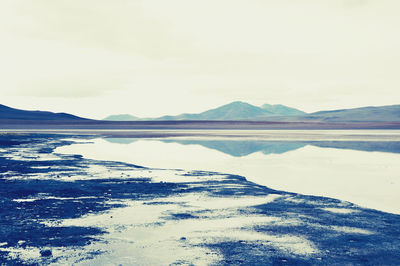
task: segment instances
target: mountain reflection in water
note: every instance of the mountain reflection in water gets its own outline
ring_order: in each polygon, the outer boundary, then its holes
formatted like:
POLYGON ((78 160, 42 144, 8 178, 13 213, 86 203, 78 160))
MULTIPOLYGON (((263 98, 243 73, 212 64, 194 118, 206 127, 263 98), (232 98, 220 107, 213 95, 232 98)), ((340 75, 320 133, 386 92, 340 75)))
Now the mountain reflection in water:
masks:
MULTIPOLYGON (((214 150, 236 157, 246 156, 257 152, 261 152, 266 155, 271 154, 281 154, 299 149, 308 145, 324 148, 347 149, 351 150, 375 152, 400 153, 400 142, 386 141, 270 141, 238 140, 187 140, 165 139, 163 140, 159 140, 165 143, 176 143, 184 145, 200 145, 206 148, 214 150)), ((105 140, 111 143, 124 144, 130 144, 138 140, 137 138, 105 138, 105 140)))
POLYGON ((366 207, 393 213, 400 213, 399 201, 400 179, 400 142, 378 140, 374 141, 314 140, 294 140, 286 141, 242 139, 168 138, 129 138, 102 139, 98 138, 87 144, 76 144, 62 148, 57 152, 72 154, 80 154, 87 158, 110 161, 121 161, 147 167, 166 169, 200 170, 239 175, 256 184, 279 190, 309 195, 328 197, 351 202, 366 207))

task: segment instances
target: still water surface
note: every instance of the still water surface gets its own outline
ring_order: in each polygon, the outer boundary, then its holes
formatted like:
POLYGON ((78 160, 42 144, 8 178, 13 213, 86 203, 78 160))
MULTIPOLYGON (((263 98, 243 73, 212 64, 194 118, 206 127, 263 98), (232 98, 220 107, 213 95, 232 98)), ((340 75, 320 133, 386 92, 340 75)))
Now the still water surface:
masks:
POLYGON ((361 206, 393 213, 400 214, 400 142, 388 141, 283 141, 214 139, 200 138, 192 138, 169 138, 152 139, 134 138, 98 138, 89 143, 80 143, 56 149, 58 153, 80 154, 87 158, 103 160, 120 161, 153 168, 196 170, 203 170, 240 175, 253 182, 275 189, 309 195, 324 196, 352 202, 361 206))

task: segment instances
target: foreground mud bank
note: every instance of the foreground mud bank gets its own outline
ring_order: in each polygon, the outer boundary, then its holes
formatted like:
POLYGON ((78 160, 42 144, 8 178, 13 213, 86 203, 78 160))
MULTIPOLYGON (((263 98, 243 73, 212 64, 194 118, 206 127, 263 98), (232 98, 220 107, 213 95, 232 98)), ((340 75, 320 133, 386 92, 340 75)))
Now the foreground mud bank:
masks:
POLYGON ((244 177, 213 172, 152 169, 124 163, 84 159, 79 155, 66 155, 53 153, 55 148, 79 141, 90 142, 91 136, 74 136, 42 134, 0 134, 0 264, 40 264, 153 265, 267 264, 341 265, 345 264, 396 265, 400 264, 400 216, 358 207, 350 203, 328 198, 308 196, 273 190, 247 181, 244 177))

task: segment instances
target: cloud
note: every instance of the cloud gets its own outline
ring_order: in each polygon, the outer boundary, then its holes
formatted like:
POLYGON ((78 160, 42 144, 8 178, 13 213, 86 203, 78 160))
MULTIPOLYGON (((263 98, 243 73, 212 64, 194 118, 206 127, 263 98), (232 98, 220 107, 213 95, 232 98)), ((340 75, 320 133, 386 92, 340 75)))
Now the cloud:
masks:
POLYGON ((120 0, 116 1, 94 0, 81 1, 75 0, 63 0, 55 1, 37 0, 25 5, 19 6, 18 11, 24 17, 30 18, 37 26, 33 28, 29 27, 21 30, 22 35, 28 34, 34 39, 44 39, 57 40, 72 43, 87 48, 97 48, 106 49, 116 53, 129 54, 139 54, 143 56, 154 57, 164 57, 166 50, 170 53, 178 52, 182 43, 175 39, 169 31, 168 23, 157 18, 155 14, 147 13, 143 7, 147 1, 136 1, 120 0))
POLYGON ((351 8, 364 6, 371 3, 371 0, 343 0, 342 3, 343 6, 345 7, 349 7, 351 8))
POLYGON ((97 102, 107 98, 117 101, 120 96, 132 101, 121 100, 116 109, 130 108, 131 112, 138 115, 153 115, 191 111, 197 111, 233 100, 242 100, 260 104, 267 102, 288 104, 311 111, 327 106, 347 107, 368 104, 387 104, 400 102, 398 90, 400 82, 397 71, 400 67, 400 40, 398 32, 400 21, 397 11, 400 6, 400 2, 389 0, 330 0, 326 1, 310 0, 295 1, 235 0, 137 0, 133 1, 81 0, 5 0, 0 2, 0 50, 1 94, 19 97, 33 97, 50 100, 63 99, 74 101, 78 98, 84 98, 88 101, 82 105, 82 113, 92 102, 91 112, 101 112, 101 106, 97 102), (157 103, 158 109, 152 109, 152 103, 157 103), (384 88, 385 94, 379 93, 384 88))

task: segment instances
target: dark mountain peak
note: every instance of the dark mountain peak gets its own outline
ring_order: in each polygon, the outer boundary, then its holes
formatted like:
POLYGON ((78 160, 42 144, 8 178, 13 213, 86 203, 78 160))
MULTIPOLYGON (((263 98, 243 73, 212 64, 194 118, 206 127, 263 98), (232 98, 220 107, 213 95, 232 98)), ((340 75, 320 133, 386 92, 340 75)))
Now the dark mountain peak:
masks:
POLYGON ((12 108, 2 104, 0 104, 0 110, 5 110, 14 109, 12 108))
POLYGON ((50 120, 54 121, 61 120, 63 121, 68 120, 88 120, 84 118, 65 113, 57 113, 45 111, 34 111, 22 110, 13 108, 0 104, 0 120, 18 120, 22 121, 27 120, 50 120))

